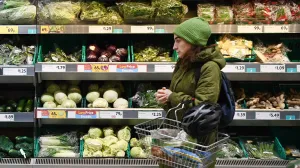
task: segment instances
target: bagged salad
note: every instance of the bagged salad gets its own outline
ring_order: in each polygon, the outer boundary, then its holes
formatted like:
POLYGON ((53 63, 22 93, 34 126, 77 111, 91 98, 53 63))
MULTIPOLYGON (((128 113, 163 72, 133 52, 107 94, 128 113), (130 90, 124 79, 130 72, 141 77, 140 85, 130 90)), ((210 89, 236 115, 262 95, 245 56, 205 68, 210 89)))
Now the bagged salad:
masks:
POLYGON ((209 3, 205 4, 198 4, 197 7, 197 16, 202 18, 206 21, 210 23, 215 21, 215 10, 216 8, 214 4, 210 4, 209 3))

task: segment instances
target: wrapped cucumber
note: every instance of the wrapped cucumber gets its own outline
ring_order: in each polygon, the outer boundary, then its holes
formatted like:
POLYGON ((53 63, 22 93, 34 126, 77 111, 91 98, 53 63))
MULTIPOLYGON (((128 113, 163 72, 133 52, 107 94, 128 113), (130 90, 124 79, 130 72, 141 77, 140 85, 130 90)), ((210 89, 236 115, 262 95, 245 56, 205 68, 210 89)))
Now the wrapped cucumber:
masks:
POLYGON ((26 103, 24 111, 27 112, 32 112, 33 110, 33 100, 29 99, 28 99, 26 103))
POLYGON ((17 112, 23 112, 24 110, 25 105, 26 101, 26 99, 20 99, 17 106, 17 112))

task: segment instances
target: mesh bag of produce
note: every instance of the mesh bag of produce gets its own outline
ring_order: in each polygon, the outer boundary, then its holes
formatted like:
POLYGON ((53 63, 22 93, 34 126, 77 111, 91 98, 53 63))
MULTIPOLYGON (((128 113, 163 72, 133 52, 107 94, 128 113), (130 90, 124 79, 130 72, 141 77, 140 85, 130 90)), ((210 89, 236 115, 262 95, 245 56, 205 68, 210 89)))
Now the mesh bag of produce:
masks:
POLYGON ((60 25, 75 24, 78 22, 78 16, 81 10, 81 6, 79 2, 73 2, 69 1, 63 2, 51 2, 44 0, 46 1, 40 2, 39 0, 38 7, 39 7, 38 14, 38 23, 41 24, 56 24, 60 25))
POLYGON ((216 23, 229 24, 231 24, 233 21, 233 11, 231 7, 229 6, 225 6, 221 5, 216 7, 216 16, 215 14, 216 18, 215 19, 216 23))
POLYGON ((236 0, 234 3, 233 8, 235 16, 235 19, 236 23, 242 23, 249 24, 253 23, 255 15, 254 10, 254 8, 252 2, 249 0, 236 0))
POLYGON ((155 12, 155 8, 151 6, 147 3, 137 2, 124 2, 122 3, 117 3, 119 10, 121 14, 124 18, 124 21, 127 23, 142 23, 153 22, 153 17, 155 12))
POLYGON ((197 15, 205 20, 210 23, 213 22, 214 22, 215 18, 215 5, 213 4, 198 4, 197 7, 197 15))

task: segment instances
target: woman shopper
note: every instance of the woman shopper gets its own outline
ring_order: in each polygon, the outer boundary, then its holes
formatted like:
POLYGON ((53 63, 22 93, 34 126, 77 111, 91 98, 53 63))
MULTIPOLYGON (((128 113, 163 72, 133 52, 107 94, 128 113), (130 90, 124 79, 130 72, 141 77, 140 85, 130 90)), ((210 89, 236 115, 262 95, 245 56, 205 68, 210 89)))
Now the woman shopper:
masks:
MULTIPOLYGON (((221 69, 226 66, 226 62, 217 46, 207 46, 207 42, 211 34, 211 30, 209 24, 201 18, 192 18, 180 24, 174 31, 174 40, 175 40, 173 48, 178 54, 179 58, 176 64, 169 89, 163 88, 158 90, 156 94, 156 99, 164 108, 166 112, 171 108, 176 106, 183 101, 194 99, 193 103, 189 104, 186 108, 190 108, 196 106, 205 101, 213 103, 217 103, 219 97, 221 86, 221 69), (202 66, 200 72, 201 77, 196 83, 195 79, 196 67, 202 66)), ((217 134, 217 131, 213 131, 208 134, 201 144, 204 145, 209 145, 215 142, 217 134)), ((184 114, 184 109, 177 114, 179 120, 181 120, 184 114)), ((171 112, 169 118, 175 119, 175 114, 171 112)), ((215 162, 208 167, 211 168, 215 168, 215 162)), ((160 167, 168 167, 166 166, 160 165, 160 167)))

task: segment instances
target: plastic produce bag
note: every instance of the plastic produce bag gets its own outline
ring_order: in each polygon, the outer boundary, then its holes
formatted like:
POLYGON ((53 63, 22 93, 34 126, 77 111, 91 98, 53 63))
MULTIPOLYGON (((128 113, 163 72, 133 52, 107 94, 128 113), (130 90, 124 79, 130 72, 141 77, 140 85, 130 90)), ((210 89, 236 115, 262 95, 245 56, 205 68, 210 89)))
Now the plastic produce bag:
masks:
POLYGON ((94 1, 86 3, 82 3, 82 11, 80 17, 81 20, 90 21, 97 21, 101 18, 104 17, 107 12, 107 11, 104 5, 98 2, 94 1))
POLYGON ((0 11, 0 24, 16 24, 20 25, 25 24, 33 24, 35 23, 36 13, 36 6, 32 5, 27 5, 29 6, 25 6, 9 9, 8 9, 0 11))
POLYGON ((76 132, 69 132, 67 133, 66 133, 59 135, 56 136, 50 135, 41 136, 39 139, 40 145, 49 146, 78 146, 79 142, 79 140, 76 132))
POLYGON ((216 8, 214 4, 198 4, 197 7, 197 13, 198 17, 200 17, 204 19, 205 21, 210 22, 214 22, 215 20, 215 8, 216 8))
POLYGON ((249 0, 236 0, 234 3, 233 8, 235 16, 235 19, 237 23, 244 23, 248 24, 253 23, 255 15, 255 14, 252 2, 249 0))
POLYGON ((0 3, 0 9, 7 9, 19 7, 30 5, 30 4, 29 0, 3 0, 1 4, 1 0, 0 3), (1 6, 2 3, 2 8, 1 6))
POLYGON ((273 22, 283 22, 292 21, 292 16, 291 11, 288 5, 285 4, 284 1, 279 1, 277 2, 272 2, 272 5, 270 5, 271 13, 272 11, 271 17, 273 22))
POLYGON ((78 146, 74 147, 70 146, 61 146, 63 147, 57 146, 49 146, 47 147, 42 147, 39 152, 38 157, 59 157, 70 158, 74 158, 79 157, 79 155, 78 151, 79 147, 78 146))
POLYGON ((146 3, 136 2, 126 2, 122 3, 117 3, 119 10, 124 19, 125 22, 150 22, 154 19, 153 18, 155 12, 155 8, 146 3))
POLYGON ((231 7, 229 6, 217 6, 216 9, 216 23, 226 24, 227 23, 232 23, 233 21, 233 11, 231 7))
POLYGON ((222 143, 221 149, 218 153, 217 151, 217 157, 220 158, 242 158, 243 156, 243 152, 242 150, 236 142, 232 140, 229 140, 227 143, 223 144, 222 143))
POLYGON ((8 44, 1 44, 0 47, 0 65, 5 65, 10 54, 11 49, 9 49, 14 47, 8 44))
POLYGON ((15 47, 14 47, 11 52, 8 59, 7 64, 10 65, 19 65, 24 64, 24 60, 25 61, 27 57, 26 53, 22 51, 22 49, 15 47))
POLYGON ((267 24, 271 22, 271 13, 272 15, 270 7, 268 4, 261 3, 261 2, 257 0, 257 1, 254 2, 255 16, 255 21, 256 23, 267 24))
POLYGON ((300 21, 300 5, 299 1, 298 3, 291 1, 288 3, 289 7, 289 8, 291 12, 292 18, 292 22, 295 23, 299 23, 300 21))
POLYGON ((163 3, 156 9, 157 13, 156 12, 155 22, 157 23, 161 23, 176 24, 181 23, 183 20, 185 15, 188 11, 188 7, 180 2, 176 0, 169 0, 168 3, 163 3))
POLYGON ((111 11, 109 12, 98 20, 98 24, 107 25, 119 25, 124 23, 124 22, 121 16, 115 11, 111 11))
POLYGON ((56 24, 60 25, 75 24, 78 22, 78 16, 81 10, 81 6, 79 2, 76 2, 66 1, 64 2, 50 2, 45 4, 45 2, 39 2, 38 7, 39 5, 38 18, 38 23, 41 24, 56 24))

